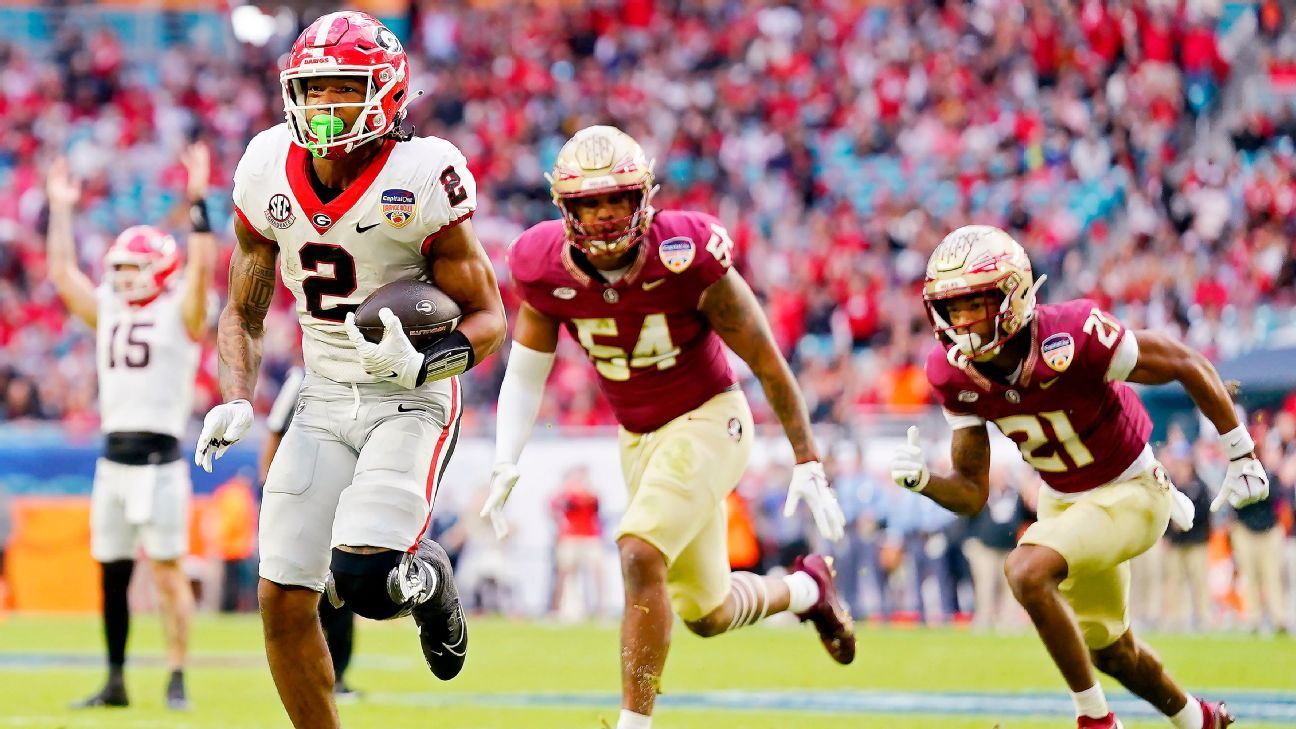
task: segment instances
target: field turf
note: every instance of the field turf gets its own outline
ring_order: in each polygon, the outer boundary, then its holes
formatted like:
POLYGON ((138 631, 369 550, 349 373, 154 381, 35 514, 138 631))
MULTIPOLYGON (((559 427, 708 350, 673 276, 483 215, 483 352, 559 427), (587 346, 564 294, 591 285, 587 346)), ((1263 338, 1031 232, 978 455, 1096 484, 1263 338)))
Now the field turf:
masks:
MULTIPOLYGON (((1062 684, 1033 634, 978 635, 966 630, 862 629, 857 663, 844 669, 828 660, 808 626, 762 626, 705 641, 677 627, 655 722, 656 729, 787 729, 848 727, 862 729, 1056 729, 1075 726, 1062 684)), ((344 726, 355 729, 596 729, 615 726, 618 707, 617 627, 613 624, 573 626, 480 618, 472 620, 469 660, 462 675, 448 684, 437 681, 423 667, 412 622, 359 624, 350 683, 365 692, 364 700, 340 708, 344 726)), ((100 630, 94 616, 58 617, 17 615, 0 622, 0 727, 231 729, 288 727, 265 665, 257 617, 200 617, 194 628, 193 665, 187 677, 193 710, 177 714, 164 709, 160 627, 156 615, 137 616, 133 624, 128 685, 133 704, 127 709, 72 711, 66 705, 94 691, 103 677, 100 630)), ((1289 638, 1262 639, 1240 634, 1147 636, 1179 679, 1192 691, 1228 700, 1244 727, 1296 727, 1296 641, 1289 638)), ((1112 687, 1109 692, 1129 729, 1170 726, 1112 687)))

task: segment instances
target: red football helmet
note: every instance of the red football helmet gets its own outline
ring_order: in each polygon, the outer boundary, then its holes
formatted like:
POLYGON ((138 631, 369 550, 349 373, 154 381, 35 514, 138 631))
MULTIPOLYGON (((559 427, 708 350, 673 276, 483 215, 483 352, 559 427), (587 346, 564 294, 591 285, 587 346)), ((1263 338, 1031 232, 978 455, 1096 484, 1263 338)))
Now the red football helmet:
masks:
POLYGON ((322 16, 305 29, 293 45, 285 68, 280 75, 286 117, 295 143, 329 159, 341 158, 366 141, 384 135, 400 122, 408 102, 408 59, 400 42, 392 32, 373 16, 358 11, 342 11, 322 16), (309 78, 351 76, 365 80, 367 97, 364 102, 342 104, 306 105, 306 83, 309 78), (359 107, 361 111, 351 129, 320 138, 308 121, 314 110, 332 114, 340 107, 359 107))
POLYGON ((179 269, 180 259, 176 243, 172 237, 151 226, 139 225, 128 228, 120 234, 105 255, 105 275, 115 293, 131 303, 147 303, 163 291, 169 278, 179 269))

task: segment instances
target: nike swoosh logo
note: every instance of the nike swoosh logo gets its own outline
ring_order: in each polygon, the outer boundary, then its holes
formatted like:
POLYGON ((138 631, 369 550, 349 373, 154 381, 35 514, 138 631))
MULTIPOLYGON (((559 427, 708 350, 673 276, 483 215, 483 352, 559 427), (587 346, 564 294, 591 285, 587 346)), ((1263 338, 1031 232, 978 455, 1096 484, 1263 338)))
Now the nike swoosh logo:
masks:
POLYGON ((1045 382, 1042 381, 1040 384, 1040 389, 1047 389, 1050 387, 1060 379, 1060 376, 1051 379, 1045 382))
POLYGON ((427 410, 423 408, 417 407, 407 407, 400 403, 397 408, 398 412, 427 412, 427 410))
POLYGON ((378 226, 380 224, 376 223, 368 226, 362 226, 357 222, 355 229, 358 234, 362 234, 378 226))
MULTIPOLYGON (((453 645, 442 642, 442 647, 445 651, 441 651, 428 647, 428 651, 438 656, 443 656, 446 651, 457 657, 463 657, 465 652, 462 646, 466 637, 467 630, 461 630, 459 639, 453 645)), ((460 606, 457 611, 457 616, 460 621, 463 621, 462 607, 460 606)))
POLYGON ((656 287, 665 282, 664 278, 649 282, 645 282, 642 286, 643 291, 648 291, 656 287))

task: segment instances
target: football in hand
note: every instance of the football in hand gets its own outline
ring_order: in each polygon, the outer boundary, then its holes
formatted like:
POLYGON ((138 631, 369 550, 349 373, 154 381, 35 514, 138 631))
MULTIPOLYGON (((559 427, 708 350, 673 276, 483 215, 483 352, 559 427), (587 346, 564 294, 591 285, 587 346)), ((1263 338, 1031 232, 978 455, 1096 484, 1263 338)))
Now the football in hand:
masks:
POLYGON ((421 350, 439 341, 456 328, 463 314, 457 303, 433 284, 417 280, 399 280, 385 285, 372 292, 359 306, 355 313, 357 327, 366 340, 377 344, 381 339, 385 328, 378 314, 383 307, 389 308, 401 322, 405 333, 415 348, 421 350))

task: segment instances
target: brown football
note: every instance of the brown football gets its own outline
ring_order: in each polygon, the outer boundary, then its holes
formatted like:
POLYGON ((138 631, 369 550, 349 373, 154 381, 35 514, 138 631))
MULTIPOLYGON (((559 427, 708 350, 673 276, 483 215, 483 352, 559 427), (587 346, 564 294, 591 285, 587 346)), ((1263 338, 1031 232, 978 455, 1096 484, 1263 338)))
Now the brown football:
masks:
POLYGON ((399 280, 385 285, 372 292, 359 306, 355 314, 357 327, 368 341, 376 343, 381 340, 384 330, 379 314, 382 307, 390 308, 400 321, 406 334, 416 349, 421 349, 436 343, 455 329, 463 315, 457 303, 433 284, 418 280, 399 280))

